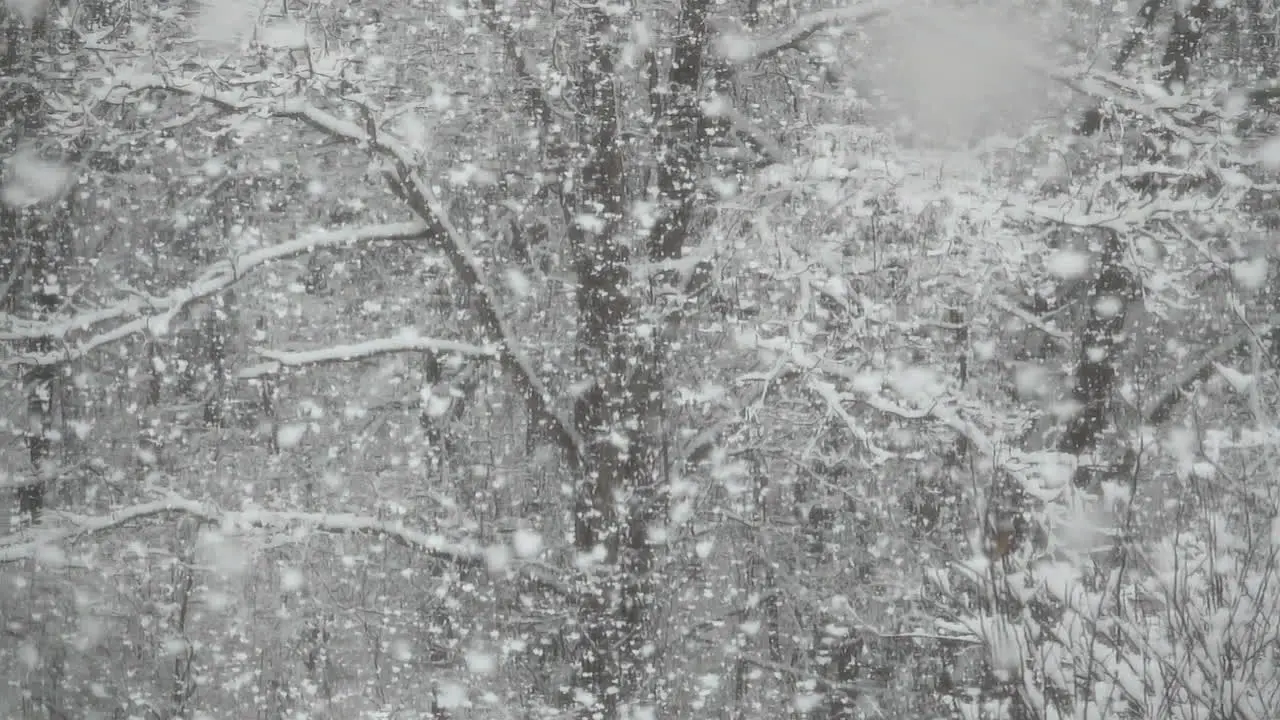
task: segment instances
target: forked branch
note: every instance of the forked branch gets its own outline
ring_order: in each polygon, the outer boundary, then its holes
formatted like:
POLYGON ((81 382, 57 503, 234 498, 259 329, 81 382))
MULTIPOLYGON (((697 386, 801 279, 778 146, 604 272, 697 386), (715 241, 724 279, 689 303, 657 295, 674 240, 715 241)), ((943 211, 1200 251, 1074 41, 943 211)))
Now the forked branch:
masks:
POLYGON ((366 147, 387 162, 384 173, 393 190, 426 224, 426 238, 448 258, 455 272, 472 294, 472 303, 485 333, 497 346, 501 364, 521 392, 532 419, 566 455, 572 466, 581 465, 585 444, 572 425, 553 407, 549 393, 526 358, 518 349, 497 295, 486 281, 483 268, 464 236, 456 229, 429 182, 419 173, 417 154, 387 133, 371 133, 368 128, 376 128, 371 111, 367 112, 369 122, 364 125, 340 118, 313 105, 299 97, 281 101, 252 97, 240 92, 224 91, 202 81, 167 80, 159 75, 123 78, 122 86, 134 91, 161 90, 196 98, 232 112, 254 112, 277 118, 299 120, 333 139, 366 147))

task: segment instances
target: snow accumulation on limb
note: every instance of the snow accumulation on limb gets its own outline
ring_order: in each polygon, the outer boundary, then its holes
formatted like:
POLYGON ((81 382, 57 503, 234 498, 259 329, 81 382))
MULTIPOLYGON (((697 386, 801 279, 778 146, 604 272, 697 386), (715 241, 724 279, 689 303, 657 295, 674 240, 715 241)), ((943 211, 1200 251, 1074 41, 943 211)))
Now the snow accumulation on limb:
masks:
POLYGON ((992 304, 999 309, 1013 315, 1027 325, 1036 329, 1048 336, 1059 341, 1070 342, 1073 338, 1069 333, 1065 332, 1037 317, 1002 295, 996 295, 991 298, 992 304))
POLYGON ((227 110, 263 112, 273 117, 298 120, 333 138, 368 147, 391 164, 385 171, 394 191, 403 198, 425 223, 426 238, 447 256, 455 271, 472 292, 475 305, 485 331, 499 347, 498 358, 523 395, 531 418, 543 427, 575 466, 583 460, 586 444, 570 422, 554 408, 549 392, 533 369, 531 362, 519 351, 496 294, 486 280, 483 268, 466 239, 452 224, 444 207, 418 169, 420 162, 416 153, 389 134, 376 132, 377 123, 371 121, 368 129, 318 108, 302 98, 290 98, 282 101, 255 97, 243 90, 220 90, 208 83, 192 80, 168 80, 158 75, 118 76, 117 86, 133 91, 160 90, 182 94, 206 101, 227 110))
POLYGON ((808 385, 827 405, 830 411, 842 421, 850 433, 860 441, 863 445, 875 458, 878 463, 893 457, 893 453, 886 451, 875 444, 868 433, 864 430, 856 420, 849 415, 842 405, 840 395, 833 384, 821 381, 809 380, 808 385))
POLYGON ((1181 199, 1173 199, 1166 193, 1149 202, 1139 205, 1126 206, 1117 210, 1091 213, 1077 213, 1068 208, 1056 207, 1043 203, 1012 209, 1015 213, 1019 211, 1030 219, 1044 220, 1072 227, 1110 229, 1122 235, 1142 227, 1152 220, 1185 213, 1197 213, 1204 212, 1219 204, 1223 197, 1214 198, 1196 197, 1181 199))
POLYGON ((744 65, 771 58, 789 50, 798 49, 802 44, 821 31, 833 26, 870 21, 886 15, 899 3, 877 1, 857 4, 851 7, 831 9, 810 13, 799 18, 789 26, 777 32, 760 34, 754 37, 740 36, 721 36, 717 43, 721 57, 735 64, 744 65))
MULTIPOLYGON (((0 538, 0 565, 32 558, 58 558, 63 556, 57 546, 128 527, 140 522, 176 516, 186 516, 214 525, 224 532, 252 529, 280 531, 284 537, 300 538, 299 529, 322 533, 367 534, 385 538, 434 558, 466 566, 486 566, 486 550, 474 543, 449 540, 443 536, 407 527, 402 521, 380 519, 347 513, 313 513, 251 509, 238 511, 223 510, 211 504, 178 497, 168 497, 164 499, 123 507, 103 516, 84 516, 66 513, 50 513, 46 522, 27 529, 19 542, 7 542, 0 538)), ((548 590, 563 594, 570 591, 541 564, 530 563, 512 566, 548 590)))
POLYGON ((994 453, 994 443, 980 428, 965 419, 958 413, 939 404, 935 404, 926 409, 914 409, 901 406, 872 389, 878 383, 870 375, 806 351, 785 338, 762 338, 752 333, 745 333, 739 337, 738 343, 777 352, 799 369, 847 381, 855 390, 841 391, 832 383, 821 380, 807 380, 808 387, 828 405, 830 410, 842 420, 852 433, 867 444, 869 451, 878 456, 893 456, 889 452, 871 445, 868 436, 842 406, 844 402, 851 401, 863 404, 882 413, 896 416, 905 420, 932 421, 945 426, 962 436, 979 452, 989 457, 994 453))
POLYGON ((1144 424, 1159 425, 1168 420, 1175 407, 1196 382, 1206 379, 1214 372, 1217 363, 1223 360, 1238 349, 1250 342, 1263 342, 1262 338, 1272 332, 1280 321, 1280 316, 1262 325, 1244 328, 1227 337, 1206 353, 1194 364, 1189 366, 1173 376, 1162 390, 1142 409, 1144 424))
POLYGON ((773 137, 768 133, 755 126, 748 117, 725 101, 716 109, 716 113, 728 121, 730 126, 733 131, 743 136, 753 149, 770 162, 777 164, 785 164, 791 162, 791 154, 773 137))
POLYGON ((1191 97, 1170 95, 1159 96, 1116 75, 1095 70, 1084 72, 1028 62, 1030 68, 1041 72, 1047 77, 1082 95, 1114 105, 1117 109, 1153 122, 1161 129, 1182 140, 1186 140, 1194 145, 1211 145, 1220 142, 1221 134, 1208 129, 1198 132, 1177 122, 1175 112, 1192 106, 1191 97))
POLYGON ((243 369, 236 374, 240 379, 250 379, 276 374, 285 368, 298 368, 317 365, 356 361, 382 355, 416 352, 454 354, 490 358, 498 358, 498 348, 491 346, 481 346, 467 343, 429 338, 408 337, 379 339, 356 343, 303 351, 258 350, 257 353, 269 361, 243 369))
POLYGON ((81 358, 98 349, 136 334, 146 333, 165 334, 170 323, 187 305, 226 290, 253 272, 270 264, 308 253, 317 249, 347 246, 379 240, 408 240, 423 237, 428 228, 421 222, 397 223, 309 232, 293 240, 245 253, 234 258, 213 263, 193 282, 160 297, 150 298, 133 297, 110 307, 81 314, 71 318, 43 323, 11 323, 9 331, 0 330, 0 341, 12 342, 39 339, 65 340, 72 333, 89 329, 112 320, 134 319, 61 349, 50 352, 18 354, 0 361, 0 367, 15 365, 37 366, 50 365, 81 358))

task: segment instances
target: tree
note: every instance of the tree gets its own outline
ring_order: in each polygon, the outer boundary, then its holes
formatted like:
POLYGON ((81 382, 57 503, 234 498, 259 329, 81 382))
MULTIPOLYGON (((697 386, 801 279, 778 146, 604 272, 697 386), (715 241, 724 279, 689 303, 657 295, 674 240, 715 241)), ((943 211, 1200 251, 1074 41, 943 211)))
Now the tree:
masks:
MULTIPOLYGON (((479 344, 429 339, 375 342, 298 354, 260 351, 268 363, 239 370, 241 380, 265 383, 287 368, 402 352, 493 358, 523 399, 532 433, 562 452, 573 478, 573 550, 588 566, 565 592, 578 603, 572 700, 585 716, 618 717, 626 704, 650 704, 662 696, 649 638, 657 581, 655 529, 663 524, 671 474, 683 460, 672 457, 666 402, 671 345, 679 345, 687 299, 705 290, 715 266, 688 261, 694 229, 707 215, 709 173, 734 173, 709 163, 708 147, 736 130, 761 149, 777 146, 757 130, 737 123, 728 98, 732 68, 712 55, 707 4, 690 0, 679 5, 677 33, 649 39, 644 8, 620 16, 602 7, 574 8, 559 15, 578 32, 567 71, 549 77, 522 45, 536 35, 521 29, 536 8, 509 9, 481 3, 470 14, 490 31, 479 52, 501 49, 537 152, 509 162, 530 165, 542 180, 533 197, 560 207, 576 301, 572 352, 558 362, 553 390, 525 351, 489 263, 510 261, 493 245, 463 217, 465 203, 489 201, 487 194, 464 192, 460 204, 442 201, 430 159, 440 153, 422 143, 412 123, 395 125, 390 118, 412 111, 427 83, 389 79, 380 72, 377 42, 356 41, 338 53, 324 50, 314 21, 286 5, 265 15, 235 3, 212 7, 203 17, 213 49, 242 47, 250 37, 262 63, 224 61, 216 69, 196 70, 198 55, 148 54, 155 46, 120 38, 94 48, 112 59, 75 78, 61 93, 87 101, 90 115, 127 133, 132 147, 175 148, 167 136, 211 126, 215 141, 195 141, 214 157, 199 169, 218 183, 202 195, 174 192, 180 223, 150 244, 157 267, 190 256, 207 267, 177 286, 151 282, 135 296, 71 313, 38 285, 58 260, 33 244, 28 294, 37 304, 11 317, 5 340, 30 344, 22 357, 40 431, 29 436, 33 464, 47 457, 49 383, 68 363, 91 362, 111 345, 145 335, 150 380, 147 405, 162 409, 170 376, 198 395, 207 427, 223 425, 231 359, 226 323, 231 289, 253 273, 296 256, 372 242, 409 241, 446 257, 467 299, 467 318, 476 322, 479 344), (259 121, 306 144, 319 137, 367 154, 411 221, 305 234, 295 240, 254 245, 272 221, 254 221, 240 142, 262 147, 252 136, 259 121), (184 322, 199 344, 176 356, 159 350, 163 337, 184 322), (207 252, 206 228, 217 233, 232 251, 221 260, 207 252), (637 282, 634 256, 644 257, 656 271, 637 282), (561 83, 566 104, 554 101, 547 81, 561 83), (277 124, 301 124, 309 135, 277 124)), ((205 505, 172 499, 118 510, 112 521, 83 520, 75 534, 161 514, 184 514, 201 526, 217 519, 205 505)), ((108 20, 157 30, 168 15, 105 5, 92 15, 71 20, 68 39, 81 43, 108 20)), ((779 39, 764 38, 738 62, 762 60, 801 43, 823 27, 858 15, 826 12, 803 20, 779 39)), ((141 451, 147 486, 175 468, 156 459, 163 443, 188 436, 153 420, 141 451)), ((9 561, 24 557, 68 533, 52 527, 3 551, 9 561)), ((388 29, 380 13, 405 10, 388 7, 360 18, 368 39, 388 29)), ((36 516, 43 479, 22 494, 21 509, 36 516)), ((518 197, 529 184, 506 174, 496 188, 518 197)), ((184 168, 153 165, 147 171, 182 179, 184 168)), ((475 562, 474 552, 458 550, 445 553, 465 563, 475 562)), ((61 21, 67 12, 56 5, 48 11, 61 21)), ((135 160, 117 156, 115 170, 135 160)), ((316 514, 319 527, 336 527, 316 514)))
MULTIPOLYGON (((737 718, 796 712, 845 718, 878 706, 902 715, 1083 713, 1096 699, 1065 682, 1064 658, 1143 660, 1136 637, 1074 627, 1129 618, 1130 607, 1103 590, 1153 586, 1134 558, 1165 548, 1162 480, 1191 483, 1211 460, 1261 458, 1254 435, 1233 445, 1198 425, 1200 452, 1151 439, 1192 415, 1239 431, 1241 408, 1224 397, 1196 406, 1216 381, 1241 390, 1258 425, 1269 390, 1255 339, 1274 334, 1268 264, 1230 240, 1266 227, 1272 171, 1239 153, 1239 140, 1268 133, 1268 84, 1227 85, 1227 52, 1261 58, 1268 7, 1245 2, 1234 16, 1204 4, 1143 3, 1133 27, 1102 46, 1113 72, 1026 56, 1003 18, 871 4, 796 13, 775 6, 507 4, 482 1, 455 7, 213 4, 199 11, 197 38, 174 10, 100 4, 84 15, 48 8, 77 72, 38 52, 25 56, 44 108, 37 139, 78 182, 46 207, 8 212, 80 243, 17 245, 11 297, 0 331, 33 418, 29 458, 42 467, 49 440, 83 436, 84 456, 18 482, 78 488, 0 542, 0 563, 43 588, 38 601, 1 595, 19 652, 3 667, 23 713, 177 715, 250 704, 271 718, 320 712, 346 717, 413 708, 438 717, 474 712, 616 718, 696 714, 721 705, 737 718), (908 54, 892 71, 916 114, 944 98, 1003 109, 1000 86, 1057 84, 1071 92, 1072 128, 1045 120, 1013 142, 938 149, 858 118, 884 119, 876 100, 853 92, 871 48, 908 54), (1062 528, 1112 514, 1129 547, 1106 560, 1062 528), (958 69, 978 56, 997 75, 1018 64, 1017 82, 966 82, 958 69), (82 412, 51 415, 54 384, 80 392, 82 412), (1186 90, 1200 83, 1244 93, 1244 104, 1186 90), (99 679, 80 661, 87 647, 112 659, 99 679), (895 42, 918 31, 947 50, 895 42), (115 630, 87 640, 86 617, 115 630), (56 273, 56 299, 36 280, 56 273)), ((1194 605, 1208 613, 1244 598, 1269 608, 1259 554, 1242 551, 1240 592, 1194 605)), ((1175 520, 1205 538, 1210 497, 1181 488, 1201 512, 1175 520)), ((1232 516, 1232 535, 1261 548, 1257 517, 1232 516)), ((1103 690, 1135 694, 1124 676, 1083 669, 1103 690)), ((1161 628, 1168 647, 1191 648, 1196 633, 1161 628)), ((957 106, 983 136, 990 115, 957 106)), ((1178 697, 1173 704, 1191 715, 1213 704, 1178 697)), ((1195 609, 1185 627, 1213 626, 1195 609)))

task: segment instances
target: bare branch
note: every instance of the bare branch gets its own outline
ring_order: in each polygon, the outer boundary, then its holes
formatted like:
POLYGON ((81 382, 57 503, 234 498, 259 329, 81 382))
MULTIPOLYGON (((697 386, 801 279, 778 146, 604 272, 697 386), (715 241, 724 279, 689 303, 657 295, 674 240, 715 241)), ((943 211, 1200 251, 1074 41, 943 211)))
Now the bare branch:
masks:
POLYGON ((314 231, 291 241, 255 250, 211 265, 194 282, 158 298, 134 297, 105 309, 88 312, 69 319, 47 323, 36 323, 9 318, 11 330, 0 333, 0 341, 25 341, 39 339, 65 340, 69 334, 110 321, 131 317, 135 319, 57 351, 13 356, 0 362, 0 367, 16 365, 37 366, 53 365, 83 357, 95 350, 133 335, 145 333, 164 334, 170 322, 188 305, 198 300, 215 295, 234 285, 251 273, 273 263, 308 253, 320 248, 340 247, 380 240, 406 240, 424 237, 429 228, 421 222, 406 222, 336 230, 314 231))
POLYGON ((852 682, 837 682, 821 677, 814 677, 804 669, 796 666, 774 661, 757 655, 742 655, 739 660, 750 665, 782 675, 788 676, 798 681, 807 681, 815 687, 828 692, 846 692, 860 694, 871 692, 881 692, 885 690, 885 685, 871 680, 856 680, 852 682))
POLYGON ((499 360, 523 395, 533 421, 546 429, 552 439, 566 454, 571 464, 580 465, 584 456, 585 443, 569 421, 554 409, 550 395, 525 356, 519 352, 497 296, 486 281, 483 268, 466 239, 452 224, 444 207, 418 169, 417 154, 385 132, 372 137, 362 126, 324 111, 299 98, 277 101, 253 97, 240 92, 224 91, 200 81, 168 81, 158 75, 126 78, 122 86, 135 91, 154 89, 177 93, 200 99, 228 110, 263 113, 274 117, 298 120, 336 139, 365 146, 388 161, 390 167, 383 170, 392 188, 426 224, 428 240, 446 255, 458 276, 473 294, 472 302, 485 332, 499 347, 499 360))
MULTIPOLYGON (((280 531, 282 537, 300 540, 299 528, 321 533, 366 534, 383 537, 434 558, 470 567, 486 567, 486 554, 484 548, 475 543, 449 540, 442 535, 410 528, 398 520, 385 520, 347 513, 315 513, 260 510, 224 511, 209 504, 177 497, 124 507, 104 516, 88 516, 48 512, 45 523, 31 527, 21 536, 24 541, 6 543, 0 540, 0 565, 54 554, 47 548, 71 543, 128 527, 140 522, 156 520, 172 516, 187 516, 215 525, 224 530, 253 528, 280 531)), ((515 565, 516 570, 558 594, 569 594, 570 590, 542 564, 529 563, 515 565)))
POLYGON ((718 43, 721 55, 728 61, 738 65, 744 65, 770 58, 789 50, 798 49, 815 34, 830 27, 873 20, 887 15, 896 4, 877 0, 850 7, 819 11, 803 16, 788 27, 776 33, 762 33, 754 37, 721 37, 718 43))
POLYGON ((257 353, 269 361, 242 369, 236 374, 239 379, 250 379, 277 374, 283 369, 355 361, 383 355, 415 352, 446 353, 493 358, 499 357, 497 348, 439 339, 406 337, 381 339, 304 351, 290 351, 258 350, 257 353))

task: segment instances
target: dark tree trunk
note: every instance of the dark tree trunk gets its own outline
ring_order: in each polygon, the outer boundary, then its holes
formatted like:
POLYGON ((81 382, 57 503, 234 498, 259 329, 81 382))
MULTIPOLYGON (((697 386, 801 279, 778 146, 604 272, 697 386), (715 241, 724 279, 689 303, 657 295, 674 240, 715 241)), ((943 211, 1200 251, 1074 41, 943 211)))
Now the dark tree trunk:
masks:
POLYGON ((220 427, 225 423, 226 399, 228 395, 228 365, 227 358, 229 346, 234 334, 234 314, 235 292, 227 291, 213 300, 207 314, 202 319, 200 331, 204 344, 202 356, 199 360, 206 386, 203 409, 203 421, 207 427, 220 427))
MULTIPOLYGON (((1094 450, 1106 428, 1117 377, 1116 358, 1129 305, 1137 299, 1138 288, 1132 274, 1122 264, 1124 254, 1122 241, 1115 232, 1107 231, 1101 256, 1099 272, 1089 293, 1088 318, 1084 329, 1080 359, 1076 369, 1073 398, 1079 405, 1059 443, 1060 452, 1078 455, 1094 450)), ((1078 475, 1078 481, 1088 476, 1078 475)))
POLYGON ((1161 65, 1160 80, 1165 89, 1170 92, 1174 92, 1186 85, 1190 76, 1191 64, 1198 51, 1208 19, 1213 8, 1213 0, 1196 0, 1188 12, 1175 14, 1172 32, 1166 46, 1161 65))
MULTIPOLYGON (((18 259, 13 265, 10 288, 15 312, 37 319, 46 318, 63 304, 66 278, 63 266, 69 253, 70 235, 65 197, 40 198, 40 204, 0 205, 0 244, 18 250, 18 259)), ((5 56, 0 59, 0 76, 16 79, 0 89, 0 150, 6 156, 15 151, 34 152, 33 148, 24 148, 43 124, 41 95, 36 87, 18 78, 36 76, 32 52, 44 37, 47 26, 40 18, 28 27, 16 16, 0 8, 0 32, 4 32, 5 56)), ((33 472, 30 483, 18 489, 16 499, 20 515, 35 521, 43 510, 47 483, 56 474, 55 403, 62 366, 44 357, 23 367, 22 384, 27 401, 27 425, 24 438, 33 472)), ((37 338, 25 343, 21 351, 36 356, 46 356, 55 349, 52 338, 37 338)))
MULTIPOLYGON (((622 225, 627 201, 616 92, 614 22, 595 8, 583 11, 588 27, 580 90, 586 112, 580 119, 586 140, 581 165, 580 196, 567 199, 575 217, 593 217, 592 227, 573 226, 570 233, 575 269, 579 278, 577 360, 592 386, 576 401, 574 419, 577 431, 586 443, 575 510, 575 548, 582 555, 595 555, 605 563, 605 571, 588 581, 580 611, 580 634, 574 689, 596 700, 580 708, 584 717, 617 718, 623 702, 642 702, 658 681, 643 648, 652 640, 654 581, 649 529, 663 515, 662 416, 666 350, 663 338, 639 339, 628 286, 630 250, 622 225)), ((655 261, 682 258, 693 219, 697 182, 708 134, 698 98, 707 37, 705 0, 684 0, 669 78, 669 91, 655 122, 663 155, 657 173, 665 213, 649 236, 648 256, 655 261)))
POLYGON ((1150 33, 1157 15, 1165 4, 1167 0, 1145 0, 1138 12, 1135 21, 1132 25, 1128 36, 1114 59, 1112 68, 1114 72, 1121 72, 1132 55, 1142 44, 1150 33))
POLYGON ((586 111, 580 118, 586 141, 580 166, 581 196, 568 198, 575 217, 591 219, 574 225, 570 233, 574 265, 580 284, 576 299, 578 315, 577 360, 592 385, 575 403, 574 424, 586 444, 580 468, 574 515, 576 552, 599 561, 601 569, 586 578, 579 613, 579 638, 574 679, 575 699, 583 718, 618 718, 621 702, 635 698, 645 661, 641 653, 651 600, 648 586, 652 557, 636 498, 627 496, 649 484, 656 455, 646 416, 652 382, 643 367, 648 356, 633 338, 632 306, 628 295, 630 251, 621 228, 625 210, 624 158, 618 134, 618 110, 614 85, 616 47, 608 40, 615 32, 614 22, 602 9, 590 8, 582 13, 588 28, 580 89, 586 111))
POLYGON ((1256 71, 1261 79, 1274 80, 1280 72, 1280 61, 1277 57, 1276 18, 1275 10, 1265 7, 1263 0, 1247 0, 1247 56, 1251 71, 1256 71))
MULTIPOLYGON (((28 258, 18 304, 19 309, 34 320, 46 319, 61 306, 64 296, 68 228, 66 223, 65 204, 60 202, 53 208, 0 209, 0 237, 24 247, 28 258)), ((18 490, 17 502, 20 514, 33 521, 37 520, 45 504, 45 492, 51 479, 57 475, 56 420, 56 399, 60 396, 59 380, 63 373, 63 364, 49 361, 49 356, 56 348, 51 338, 36 338, 25 343, 23 351, 32 356, 32 361, 22 370, 22 383, 27 402, 27 425, 24 438, 33 471, 32 482, 18 490)))

